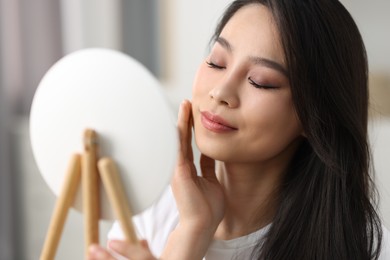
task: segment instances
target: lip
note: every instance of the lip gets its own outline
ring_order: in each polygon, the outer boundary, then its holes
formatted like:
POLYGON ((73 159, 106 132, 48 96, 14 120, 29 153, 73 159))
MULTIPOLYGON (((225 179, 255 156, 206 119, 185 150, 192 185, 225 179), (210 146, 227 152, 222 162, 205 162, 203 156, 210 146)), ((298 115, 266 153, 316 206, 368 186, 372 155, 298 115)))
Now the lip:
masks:
POLYGON ((201 122, 204 127, 209 130, 213 132, 220 133, 226 133, 238 130, 238 129, 229 124, 226 120, 219 116, 206 111, 202 111, 204 112, 201 112, 201 122))

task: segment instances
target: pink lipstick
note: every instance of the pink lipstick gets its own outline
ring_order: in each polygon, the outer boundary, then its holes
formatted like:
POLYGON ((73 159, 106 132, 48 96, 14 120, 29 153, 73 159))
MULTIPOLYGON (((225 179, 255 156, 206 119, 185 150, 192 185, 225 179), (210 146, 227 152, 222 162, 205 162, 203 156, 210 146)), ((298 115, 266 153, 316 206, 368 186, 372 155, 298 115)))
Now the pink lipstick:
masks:
POLYGON ((238 129, 232 126, 226 121, 221 117, 213 114, 209 112, 201 112, 201 122, 204 127, 209 130, 213 132, 220 133, 225 133, 237 130, 238 129))

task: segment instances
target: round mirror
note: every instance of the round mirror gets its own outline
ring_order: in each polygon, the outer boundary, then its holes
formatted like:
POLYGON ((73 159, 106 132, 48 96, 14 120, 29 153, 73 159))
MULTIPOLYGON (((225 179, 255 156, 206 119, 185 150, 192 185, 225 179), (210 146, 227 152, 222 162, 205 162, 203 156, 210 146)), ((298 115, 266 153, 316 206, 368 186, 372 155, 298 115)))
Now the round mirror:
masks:
MULTIPOLYGON (((134 214, 138 214, 152 204, 169 184, 172 175, 177 153, 178 141, 173 112, 165 98, 159 83, 145 67, 131 57, 117 51, 105 49, 84 49, 67 55, 52 66, 43 78, 38 87, 33 100, 30 117, 30 134, 33 153, 40 172, 52 191, 58 196, 61 190, 69 161, 73 153, 83 153, 83 135, 85 128, 93 129, 98 133, 99 157, 110 157, 116 162, 129 203, 134 214)), ((101 187, 101 219, 114 219, 113 213, 104 189, 101 187)), ((73 207, 81 211, 81 192, 79 190, 73 207)))

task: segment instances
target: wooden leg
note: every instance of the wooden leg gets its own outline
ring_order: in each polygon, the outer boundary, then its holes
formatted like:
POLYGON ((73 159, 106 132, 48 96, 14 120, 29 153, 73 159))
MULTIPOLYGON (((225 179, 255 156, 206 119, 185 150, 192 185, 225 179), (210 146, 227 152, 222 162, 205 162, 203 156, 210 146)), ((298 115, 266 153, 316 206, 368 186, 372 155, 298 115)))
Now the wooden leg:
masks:
POLYGON ((85 244, 86 254, 88 254, 88 249, 90 245, 99 243, 99 220, 100 216, 99 201, 99 176, 97 170, 97 138, 96 134, 93 130, 87 129, 84 134, 84 148, 85 150, 82 157, 82 186, 83 204, 84 224, 85 244))
POLYGON ((65 178, 61 192, 57 200, 52 216, 40 258, 42 260, 50 260, 54 259, 55 255, 61 236, 68 211, 72 204, 73 204, 76 193, 79 186, 81 173, 80 159, 80 155, 76 154, 71 157, 71 158, 65 178))
POLYGON ((103 158, 99 160, 98 165, 99 170, 102 181, 109 198, 111 204, 114 210, 115 214, 119 221, 122 229, 124 233, 127 240, 132 243, 138 243, 138 242, 132 222, 132 213, 126 196, 118 173, 115 164, 112 159, 108 158, 103 158))

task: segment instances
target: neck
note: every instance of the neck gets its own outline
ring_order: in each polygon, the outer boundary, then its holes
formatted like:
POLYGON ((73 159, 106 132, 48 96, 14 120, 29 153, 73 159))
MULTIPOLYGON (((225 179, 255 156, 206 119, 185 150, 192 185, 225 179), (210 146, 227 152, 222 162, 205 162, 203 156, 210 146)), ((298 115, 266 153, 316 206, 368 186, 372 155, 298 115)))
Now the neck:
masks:
POLYGON ((228 165, 224 163, 220 163, 217 171, 220 182, 224 188, 225 198, 225 215, 219 226, 215 235, 216 239, 222 239, 226 240, 245 235, 255 231, 265 226, 271 222, 277 206, 276 198, 278 193, 277 188, 280 183, 280 176, 269 176, 272 174, 253 172, 247 169, 247 171, 236 165, 228 165))

